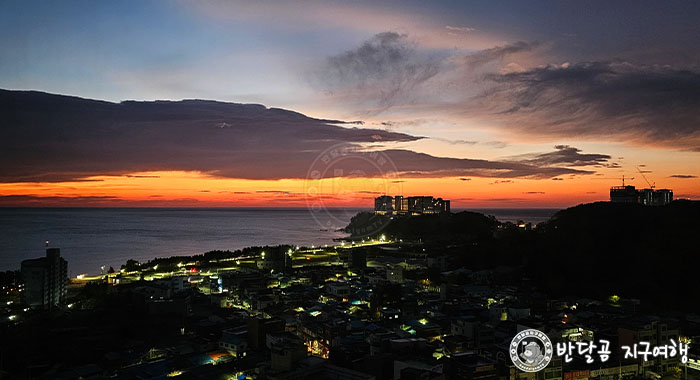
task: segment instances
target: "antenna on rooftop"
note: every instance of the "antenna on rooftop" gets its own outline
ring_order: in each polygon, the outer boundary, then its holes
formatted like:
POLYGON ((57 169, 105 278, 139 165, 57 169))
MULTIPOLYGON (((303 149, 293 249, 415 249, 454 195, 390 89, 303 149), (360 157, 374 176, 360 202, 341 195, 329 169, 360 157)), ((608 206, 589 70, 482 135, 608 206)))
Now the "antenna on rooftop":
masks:
MULTIPOLYGON (((626 176, 622 175, 622 187, 625 187, 625 177, 626 176)), ((633 176, 632 178, 628 178, 628 180, 633 180, 635 179, 633 176)), ((605 178, 608 179, 615 179, 613 178, 605 178)))

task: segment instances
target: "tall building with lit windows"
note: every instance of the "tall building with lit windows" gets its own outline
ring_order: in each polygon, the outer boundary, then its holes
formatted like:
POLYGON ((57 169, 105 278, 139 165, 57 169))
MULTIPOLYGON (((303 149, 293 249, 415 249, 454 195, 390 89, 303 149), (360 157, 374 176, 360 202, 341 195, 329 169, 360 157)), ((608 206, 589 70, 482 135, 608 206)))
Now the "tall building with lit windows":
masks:
POLYGON ((414 196, 406 197, 399 195, 392 197, 387 195, 383 195, 375 199, 375 207, 374 209, 376 214, 397 215, 418 215, 429 214, 450 213, 450 201, 440 198, 436 198, 432 196, 414 196))
POLYGON ((51 309, 57 306, 64 304, 66 295, 68 278, 67 273, 67 262, 60 256, 60 248, 47 248, 45 257, 34 259, 24 260, 21 264, 21 272, 25 287, 23 297, 23 301, 32 308, 47 309, 51 309))
POLYGON ((375 198, 375 204, 374 209, 376 214, 393 214, 395 209, 394 206, 395 202, 393 197, 385 195, 375 198))
POLYGON ((673 192, 669 189, 656 189, 652 188, 642 189, 637 189, 633 186, 627 185, 629 186, 613 186, 610 190, 610 201, 617 203, 637 203, 645 205, 663 206, 672 202, 673 198, 673 192))

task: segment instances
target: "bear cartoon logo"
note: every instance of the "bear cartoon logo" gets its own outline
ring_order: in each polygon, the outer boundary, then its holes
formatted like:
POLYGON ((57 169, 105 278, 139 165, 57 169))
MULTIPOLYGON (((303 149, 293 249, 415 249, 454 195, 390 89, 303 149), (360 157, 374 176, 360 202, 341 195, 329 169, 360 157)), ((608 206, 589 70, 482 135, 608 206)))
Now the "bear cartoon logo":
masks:
POLYGON ((541 347, 534 341, 528 342, 522 342, 524 349, 520 354, 521 359, 528 364, 532 365, 541 361, 545 357, 542 353, 541 347))
POLYGON ((553 348, 550 339, 541 331, 533 329, 528 329, 520 332, 514 337, 509 348, 510 357, 515 366, 521 370, 527 372, 537 372, 545 368, 551 360, 553 355, 553 348))

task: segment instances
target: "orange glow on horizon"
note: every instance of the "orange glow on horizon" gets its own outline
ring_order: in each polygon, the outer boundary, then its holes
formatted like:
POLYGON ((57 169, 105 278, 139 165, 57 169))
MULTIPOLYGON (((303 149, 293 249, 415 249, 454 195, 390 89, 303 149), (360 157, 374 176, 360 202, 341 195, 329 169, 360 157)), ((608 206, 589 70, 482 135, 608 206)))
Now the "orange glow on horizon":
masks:
MULTIPOLYGON (((501 179, 472 177, 468 179, 452 177, 438 178, 408 178, 387 180, 379 178, 335 178, 308 182, 303 179, 257 180, 217 178, 198 172, 173 171, 133 173, 125 176, 98 176, 79 181, 48 183, 0 183, 0 206, 85 207, 308 207, 314 204, 329 207, 372 208, 374 197, 382 194, 431 195, 452 200, 452 208, 545 207, 567 207, 582 203, 607 200, 609 185, 617 185, 617 181, 593 176, 578 176, 564 177, 560 180, 542 179, 501 179)), ((677 180, 664 185, 673 189, 678 196, 698 194, 697 181, 677 180), (682 184, 695 186, 682 188, 682 184)))

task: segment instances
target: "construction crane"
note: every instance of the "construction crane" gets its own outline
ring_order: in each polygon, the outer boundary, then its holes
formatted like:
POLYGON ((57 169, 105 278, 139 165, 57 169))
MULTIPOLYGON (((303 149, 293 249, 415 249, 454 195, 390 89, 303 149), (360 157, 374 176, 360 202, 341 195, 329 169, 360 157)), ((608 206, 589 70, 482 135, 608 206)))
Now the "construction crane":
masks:
POLYGON ((638 171, 649 186, 652 191, 655 187, 655 182, 654 184, 650 183, 648 179, 645 177, 642 171, 639 167, 636 167, 638 171))

